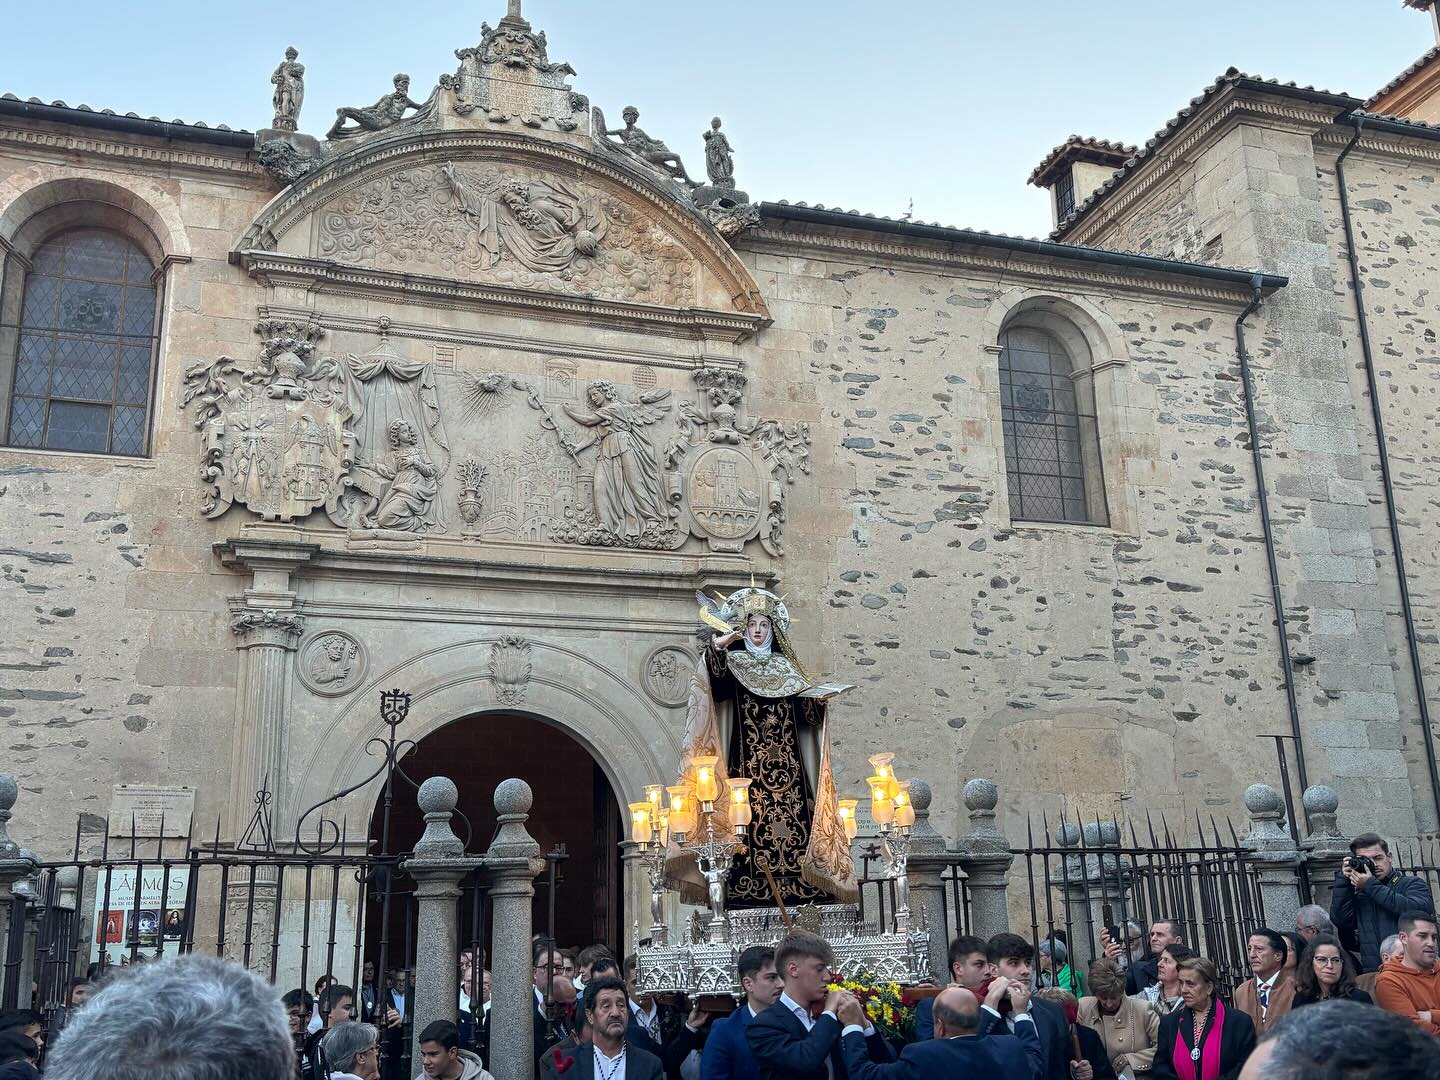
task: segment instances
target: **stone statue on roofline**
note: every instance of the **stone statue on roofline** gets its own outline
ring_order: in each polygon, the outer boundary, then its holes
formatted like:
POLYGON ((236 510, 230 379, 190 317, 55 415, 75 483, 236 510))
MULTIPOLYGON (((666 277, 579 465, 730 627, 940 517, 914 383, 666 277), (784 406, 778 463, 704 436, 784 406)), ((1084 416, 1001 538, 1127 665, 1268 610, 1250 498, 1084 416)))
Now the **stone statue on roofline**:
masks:
POLYGON ((708 217, 727 238, 758 222, 758 212, 746 210, 736 214, 736 207, 745 207, 749 202, 749 194, 736 188, 733 149, 721 128, 721 119, 717 116, 711 120, 710 129, 704 132, 706 170, 710 183, 696 187, 691 196, 698 207, 706 208, 708 217))
POLYGON ((298 50, 292 46, 286 49, 284 59, 272 75, 271 80, 275 87, 273 95, 274 117, 271 124, 275 130, 297 131, 298 119, 304 96, 304 65, 297 62, 298 50))
POLYGON ((622 114, 625 126, 618 129, 605 129, 603 115, 597 107, 595 111, 595 127, 603 139, 612 136, 619 138, 619 143, 606 143, 661 171, 672 179, 693 187, 694 182, 687 173, 679 157, 661 140, 650 137, 645 131, 637 126, 639 111, 634 105, 624 107, 622 114))
POLYGON ((388 128, 401 120, 408 109, 419 110, 425 107, 409 98, 410 77, 404 73, 399 73, 393 78, 394 93, 385 95, 370 107, 341 107, 336 110, 336 119, 326 137, 331 140, 350 138, 388 128), (347 120, 352 121, 355 126, 345 126, 347 120))

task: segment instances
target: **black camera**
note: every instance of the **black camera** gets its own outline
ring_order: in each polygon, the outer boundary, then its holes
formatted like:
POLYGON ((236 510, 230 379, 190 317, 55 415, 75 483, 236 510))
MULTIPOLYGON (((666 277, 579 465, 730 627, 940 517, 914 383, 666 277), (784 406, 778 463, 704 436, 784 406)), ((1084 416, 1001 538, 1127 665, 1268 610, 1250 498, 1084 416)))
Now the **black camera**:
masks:
POLYGON ((1351 870, 1357 873, 1363 873, 1375 877, 1379 876, 1378 868, 1371 857, 1360 855, 1351 855, 1348 859, 1348 863, 1351 870))

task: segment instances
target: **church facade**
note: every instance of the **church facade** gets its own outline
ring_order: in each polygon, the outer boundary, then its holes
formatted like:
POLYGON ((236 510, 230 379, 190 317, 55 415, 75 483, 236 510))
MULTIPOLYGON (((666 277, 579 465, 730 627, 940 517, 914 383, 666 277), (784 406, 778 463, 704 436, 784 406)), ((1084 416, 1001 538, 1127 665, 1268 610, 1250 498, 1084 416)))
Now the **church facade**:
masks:
MULTIPOLYGON (((1305 779, 1340 791, 1343 827, 1409 837, 1435 830, 1437 789, 1424 689, 1440 683, 1432 594, 1435 372, 1436 130, 1341 95, 1227 72, 1142 149, 1072 137, 1036 170, 1057 201, 1056 234, 1041 242, 746 197, 720 123, 705 133, 703 182, 627 108, 618 125, 576 90, 545 39, 513 8, 422 101, 401 81, 373 106, 343 110, 324 141, 301 134, 304 71, 292 55, 276 70, 274 125, 256 134, 0 98, 0 550, 6 617, 0 708, 26 809, 13 831, 41 853, 58 836, 99 842, 119 784, 193 788, 196 819, 237 840, 265 788, 282 836, 310 806, 366 777, 384 689, 412 695, 406 738, 475 733, 444 769, 465 788, 546 766, 526 749, 526 731, 560 732, 590 756, 615 810, 675 773, 699 642, 695 596, 762 581, 788 597, 795 647, 811 669, 856 687, 830 707, 836 785, 859 793, 870 752, 895 750, 897 770, 929 782, 941 830, 961 826, 960 786, 975 775, 1000 784, 1003 823, 1033 812, 1226 814, 1250 782, 1279 782, 1274 734, 1305 779), (1356 308, 1349 228, 1366 312, 1356 308)), ((372 784, 346 798, 348 821, 369 821, 377 794, 372 784)))

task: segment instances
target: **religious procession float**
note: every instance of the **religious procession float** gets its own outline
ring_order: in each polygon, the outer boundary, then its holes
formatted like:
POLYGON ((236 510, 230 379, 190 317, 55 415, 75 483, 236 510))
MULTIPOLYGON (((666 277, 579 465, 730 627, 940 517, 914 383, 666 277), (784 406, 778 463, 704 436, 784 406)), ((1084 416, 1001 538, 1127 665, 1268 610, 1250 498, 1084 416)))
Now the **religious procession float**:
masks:
POLYGON ((740 997, 735 965, 740 952, 753 945, 772 945, 793 928, 816 932, 832 944, 840 977, 875 984, 912 985, 929 979, 928 930, 911 926, 906 871, 910 832, 915 820, 908 782, 896 779, 888 752, 870 757, 870 813, 882 836, 885 887, 893 886, 893 909, 864 913, 851 845, 856 835, 858 799, 839 799, 832 775, 827 703, 852 687, 816 682, 802 668, 789 641, 790 617, 782 597, 752 584, 723 599, 697 593, 701 621, 714 631, 691 680, 681 772, 674 786, 651 785, 630 808, 632 840, 643 847, 651 888, 651 928, 637 946, 638 989, 659 994, 740 997), (670 893, 702 909, 684 929, 665 925, 670 893))

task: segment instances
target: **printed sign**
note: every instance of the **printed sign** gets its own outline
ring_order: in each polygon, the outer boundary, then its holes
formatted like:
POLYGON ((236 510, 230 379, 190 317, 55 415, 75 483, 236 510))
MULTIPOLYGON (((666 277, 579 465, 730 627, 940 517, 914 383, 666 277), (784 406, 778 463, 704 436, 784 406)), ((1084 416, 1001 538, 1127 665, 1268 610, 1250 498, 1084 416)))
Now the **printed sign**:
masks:
POLYGON ((194 788, 120 784, 113 787, 111 807, 108 821, 109 835, 113 837, 136 837, 160 837, 163 819, 164 837, 185 838, 189 832, 194 809, 195 793, 194 788))
POLYGON ((99 961, 103 950, 107 964, 117 965, 127 961, 134 945, 143 953, 154 954, 163 940, 167 954, 187 937, 187 901, 190 868, 139 864, 102 869, 98 875, 94 900, 96 916, 92 961, 99 961))

